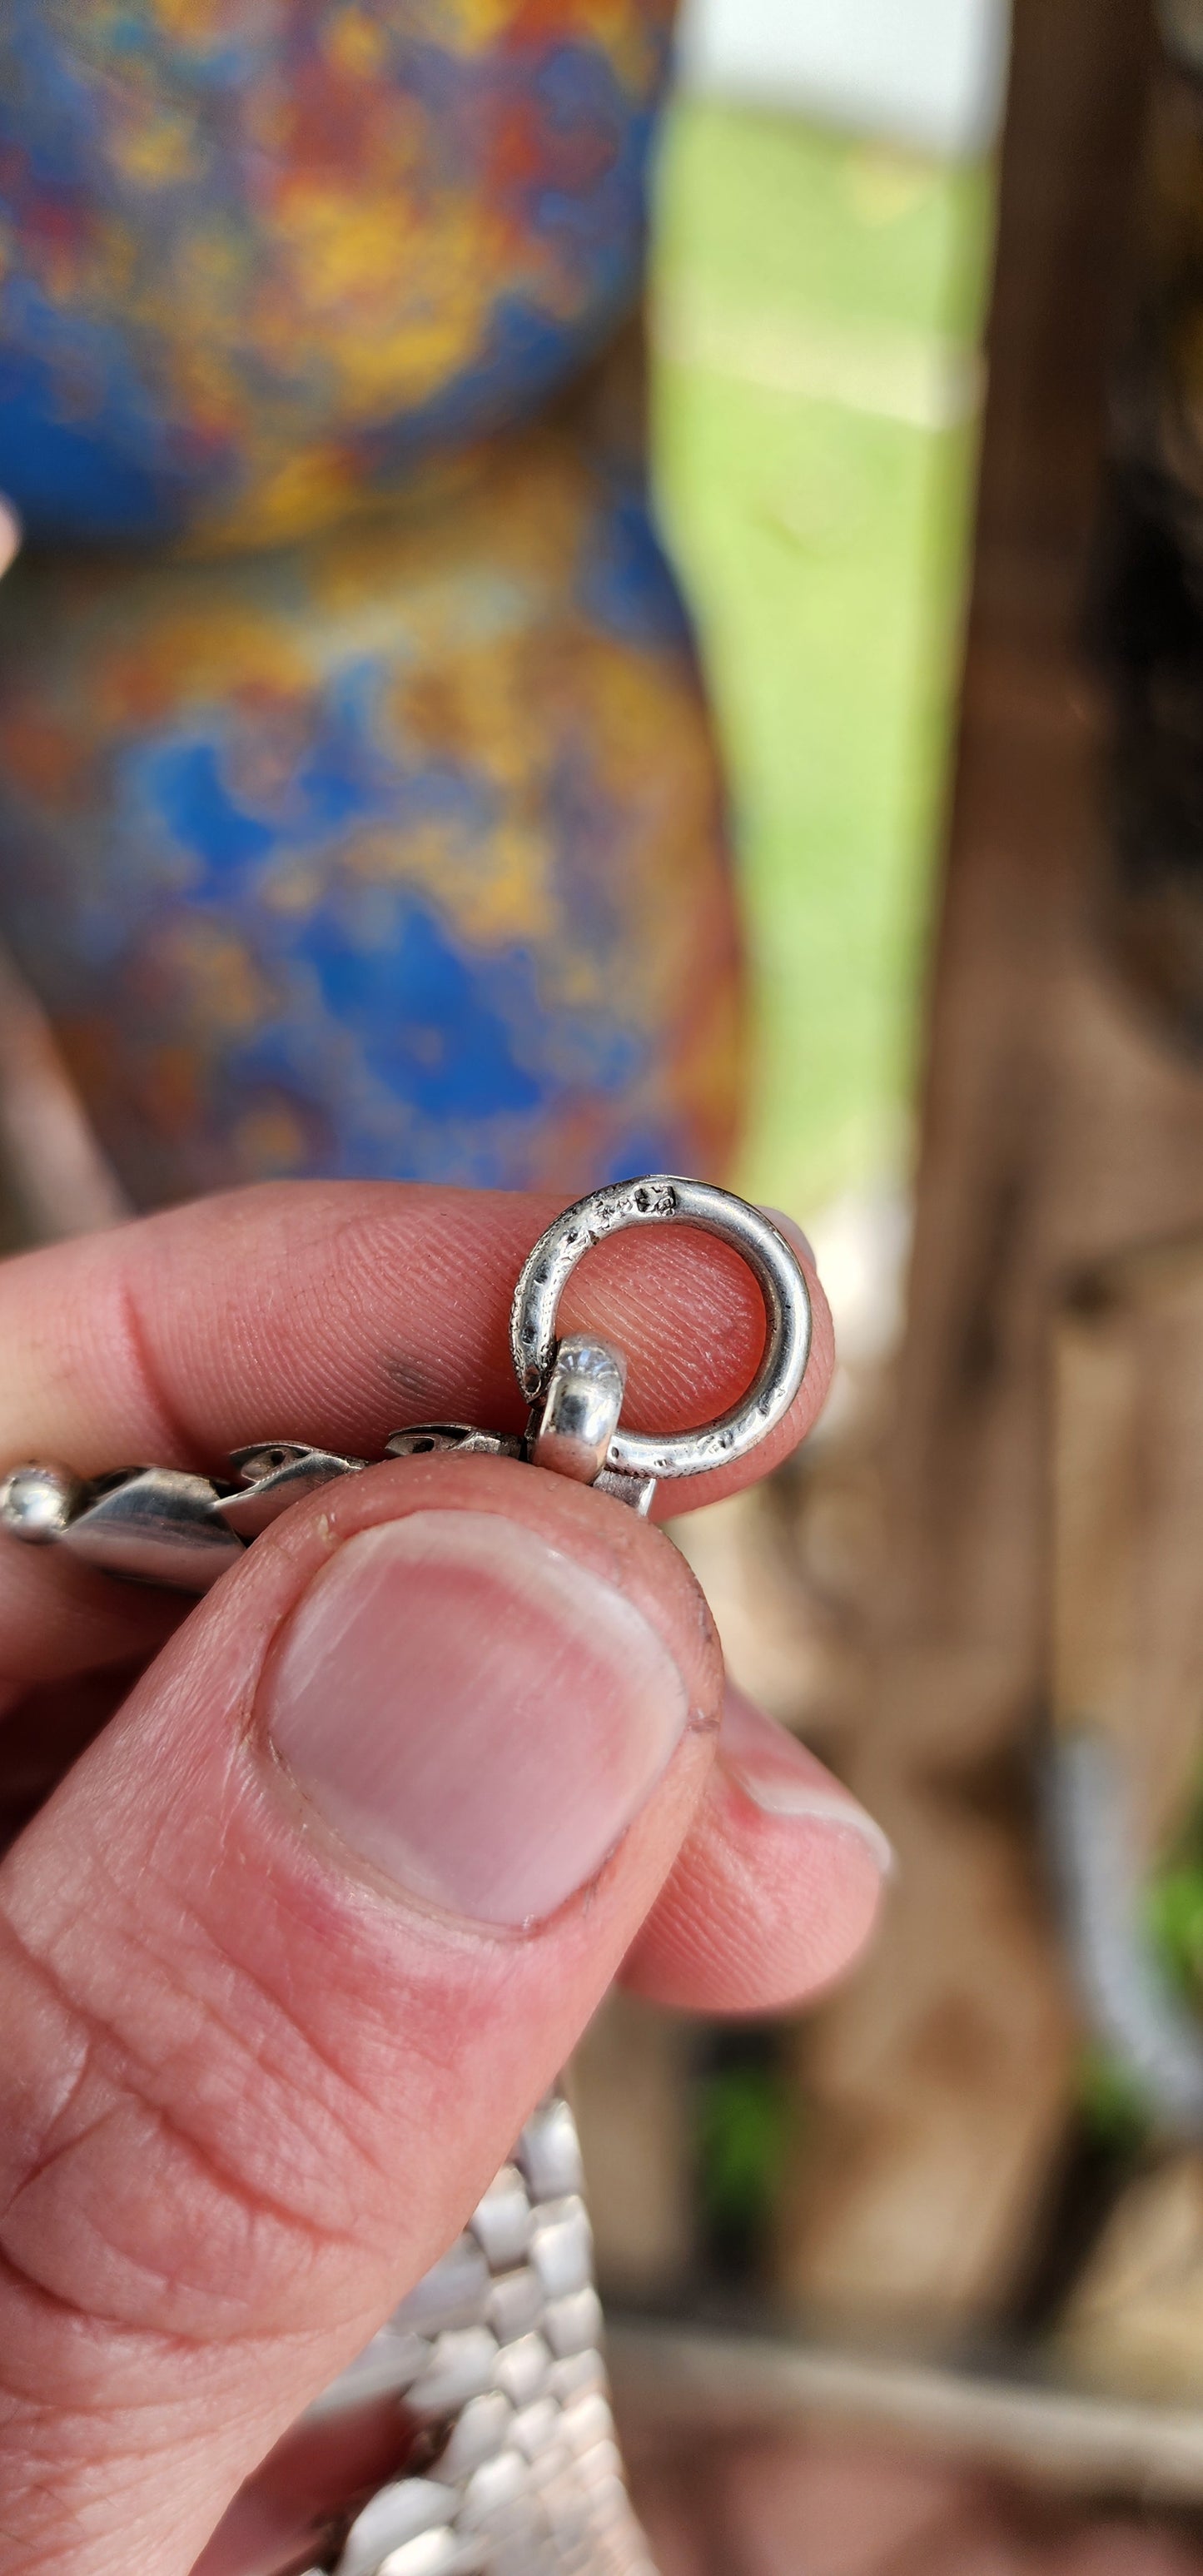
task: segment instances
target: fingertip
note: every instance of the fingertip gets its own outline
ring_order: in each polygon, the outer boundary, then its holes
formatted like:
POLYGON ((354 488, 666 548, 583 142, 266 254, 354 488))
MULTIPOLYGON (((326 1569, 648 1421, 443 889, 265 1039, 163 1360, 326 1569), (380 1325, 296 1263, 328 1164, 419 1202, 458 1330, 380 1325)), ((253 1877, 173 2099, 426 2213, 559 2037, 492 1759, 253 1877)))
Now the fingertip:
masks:
POLYGON ((672 1874, 624 1967, 624 1982, 650 1999, 688 2009, 740 2013, 774 2011, 815 1997, 852 1968, 873 1934, 894 1864, 891 1846, 875 1821, 809 1751, 729 1686, 716 1759, 701 1812, 672 1874))
POLYGON ((810 1271, 817 1273, 817 1262, 812 1244, 797 1220, 777 1207, 765 1204, 761 1211, 778 1230, 810 1271))
POLYGON ((897 1866, 895 1850, 877 1820, 799 1739, 765 1713, 744 1693, 729 1682, 725 1693, 718 1752, 719 1773, 762 1813, 773 1819, 822 1828, 826 1832, 849 1835, 869 1852, 879 1881, 893 1877, 897 1866))

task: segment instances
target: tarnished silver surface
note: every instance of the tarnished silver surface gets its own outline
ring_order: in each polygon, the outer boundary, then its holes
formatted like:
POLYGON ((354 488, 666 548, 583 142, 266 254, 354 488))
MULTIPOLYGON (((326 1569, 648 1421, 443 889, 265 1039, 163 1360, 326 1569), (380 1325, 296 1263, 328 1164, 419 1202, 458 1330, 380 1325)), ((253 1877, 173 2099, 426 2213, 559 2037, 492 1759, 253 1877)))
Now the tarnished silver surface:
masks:
POLYGON ((0 1487, 0 1524, 9 1534, 37 1544, 52 1540, 74 1556, 118 1576, 198 1593, 205 1591, 242 1553, 243 1543, 217 1516, 218 1489, 207 1479, 174 1469, 130 1467, 87 1482, 47 1468, 24 1467, 14 1470, 0 1487), (63 1510, 53 1519, 30 1509, 30 1497, 54 1474, 62 1477, 63 1510))
POLYGON ((366 1462, 294 1442, 260 1443, 232 1454, 238 1482, 219 1482, 178 1469, 130 1466, 87 1481, 58 1466, 31 1464, 14 1469, 0 1484, 0 1530, 31 1544, 61 1543, 73 1555, 119 1577, 201 1594, 241 1557, 248 1544, 305 1493, 336 1478, 362 1470, 366 1462))
POLYGON ((363 1471, 367 1461, 293 1442, 260 1444, 233 1452, 230 1461, 239 1479, 236 1489, 225 1494, 218 1490, 213 1512, 227 1527, 248 1542, 266 1529, 302 1495, 344 1475, 363 1471))
MULTIPOLYGON (((310 2416, 391 2394, 429 2441, 421 2472, 380 2489, 320 2564, 325 2576, 654 2576, 624 2485, 599 2349, 601 2327, 575 2130, 566 2103, 554 2096, 542 2105, 455 2245, 310 2416)), ((511 1341, 520 1386, 533 1408, 524 1439, 454 1422, 409 1426, 388 1439, 385 1455, 473 1454, 525 1458, 648 1512, 660 1477, 692 1476, 745 1455, 783 1418, 801 1386, 810 1349, 810 1304, 802 1269, 776 1229, 753 1208, 708 1184, 656 1176, 599 1191, 557 1219, 528 1258, 515 1295, 511 1341), (669 1222, 698 1226, 738 1249, 758 1280, 766 1310, 766 1349, 747 1396, 710 1427, 658 1439, 621 1430, 625 1360, 605 1343, 579 1334, 556 1341, 556 1317, 562 1286, 590 1246, 623 1227, 669 1222)), ((19 1466, 0 1484, 0 1529, 29 1544, 56 1544, 116 1574, 202 1593, 295 1500, 327 1482, 361 1472, 368 1461, 298 1442, 268 1440, 233 1453, 231 1481, 142 1466, 85 1482, 57 1463, 19 1466)))
POLYGON ((79 1509, 85 1490, 82 1481, 68 1469, 50 1462, 31 1462, 16 1468, 0 1482, 0 1519, 8 1532, 29 1544, 45 1545, 63 1537, 75 1512, 79 1509))
POLYGON ((657 1490, 656 1479, 616 1473, 605 1467, 594 1481, 593 1490, 610 1496, 632 1509, 641 1517, 648 1518, 657 1490))
POLYGON ((646 2543, 627 2498, 600 2350, 601 2313, 593 2283, 591 2241, 575 2127, 566 2102, 554 2095, 542 2104, 454 2246, 310 2414, 313 2423, 367 2398, 394 2393, 406 2417, 435 2437, 420 2475, 400 2478, 381 2489, 359 2513, 339 2547, 321 2563, 336 2576, 653 2576, 646 2543))
POLYGON ((605 1468, 609 1447, 618 1424, 625 1388, 625 1362, 608 1344, 575 1334, 559 1343, 538 1422, 529 1439, 530 1456, 535 1464, 583 1483, 593 1485, 605 1468))
POLYGON ((385 1444, 385 1455, 395 1458, 434 1454, 502 1455, 519 1459, 523 1454, 523 1441, 516 1437, 496 1434, 471 1425, 456 1423, 439 1423, 414 1426, 394 1433, 385 1444))
POLYGON ((615 1430, 605 1461, 610 1472, 642 1478, 693 1477, 743 1457, 756 1447, 786 1414, 801 1388, 811 1348, 811 1308, 806 1282, 796 1256, 769 1220, 741 1199, 714 1186, 675 1176, 654 1176, 597 1190, 558 1217, 530 1253, 517 1284, 511 1317, 511 1350, 519 1382, 532 1402, 544 1397, 557 1355, 556 1318, 563 1289, 576 1266, 597 1243, 626 1228, 680 1223, 708 1232, 738 1250, 758 1281, 765 1308, 767 1332, 764 1355, 746 1395, 713 1423, 697 1430, 660 1437, 615 1430))

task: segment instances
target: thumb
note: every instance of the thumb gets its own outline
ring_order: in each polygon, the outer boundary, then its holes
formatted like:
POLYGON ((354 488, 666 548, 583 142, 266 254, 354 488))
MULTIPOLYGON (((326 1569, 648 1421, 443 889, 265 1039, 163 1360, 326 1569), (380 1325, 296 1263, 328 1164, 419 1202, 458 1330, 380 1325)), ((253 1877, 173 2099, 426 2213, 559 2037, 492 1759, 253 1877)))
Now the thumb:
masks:
POLYGON ((0 2532, 0 2566, 111 2576, 133 2564, 185 2571, 248 2471, 451 2241, 603 1992, 678 1850, 706 1773, 721 1680, 709 1621, 688 1569, 669 1543, 617 1504, 509 1461, 432 1458, 373 1469, 298 1506, 195 1611, 0 1869, 0 2532))

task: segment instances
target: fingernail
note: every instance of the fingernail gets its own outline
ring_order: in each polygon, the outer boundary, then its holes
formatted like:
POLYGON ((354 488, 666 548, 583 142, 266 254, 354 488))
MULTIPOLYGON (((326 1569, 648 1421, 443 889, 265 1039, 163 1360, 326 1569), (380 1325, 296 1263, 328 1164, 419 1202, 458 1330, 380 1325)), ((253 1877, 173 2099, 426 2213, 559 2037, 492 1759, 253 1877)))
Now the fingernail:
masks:
POLYGON ((804 1255, 812 1267, 817 1267, 814 1251, 809 1239, 795 1219, 779 1209, 765 1205, 761 1211, 795 1249, 804 1255))
POLYGON ((484 1512, 423 1511, 354 1535, 316 1579, 293 1618, 269 1679, 265 1717, 272 1740, 302 1794, 351 1848, 407 1891, 460 1917, 511 1928, 542 1919, 588 1882, 647 1799, 687 1724, 686 1686, 661 1637, 624 1594, 520 1523, 484 1512))
POLYGON ((831 1830, 854 1833, 868 1846, 883 1877, 893 1876, 898 1865, 892 1844, 876 1820, 802 1745, 741 1695, 729 1690, 724 1708, 718 1751, 719 1763, 753 1803, 766 1814, 831 1830))

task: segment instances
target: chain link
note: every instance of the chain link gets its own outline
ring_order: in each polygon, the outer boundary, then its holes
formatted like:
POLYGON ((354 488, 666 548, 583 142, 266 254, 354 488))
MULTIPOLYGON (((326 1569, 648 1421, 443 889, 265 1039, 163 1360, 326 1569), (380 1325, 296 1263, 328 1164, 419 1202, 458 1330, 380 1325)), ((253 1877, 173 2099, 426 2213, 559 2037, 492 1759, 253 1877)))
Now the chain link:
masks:
POLYGON ((575 2123, 563 2097, 551 2096, 535 2114, 453 2248, 410 2295, 330 2394, 333 2400, 392 2390, 410 2419, 440 2439, 430 2467, 384 2486, 358 2514, 337 2557, 326 2563, 333 2576, 654 2576, 646 2545, 627 2496, 600 2347, 602 2329, 575 2123))

